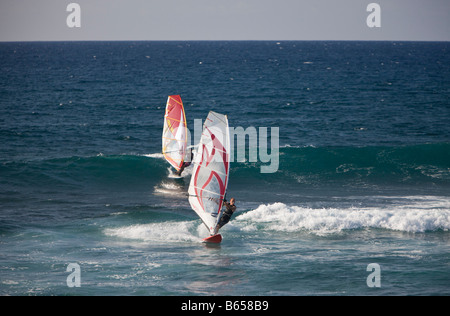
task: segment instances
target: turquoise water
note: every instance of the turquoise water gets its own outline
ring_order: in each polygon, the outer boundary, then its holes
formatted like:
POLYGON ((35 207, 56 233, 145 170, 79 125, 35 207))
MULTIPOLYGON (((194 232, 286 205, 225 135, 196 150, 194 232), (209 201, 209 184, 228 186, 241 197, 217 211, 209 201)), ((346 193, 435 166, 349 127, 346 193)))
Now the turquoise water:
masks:
POLYGON ((450 63, 448 43, 389 42, 82 42, 52 43, 0 43, 0 295, 450 295, 450 63), (194 119, 205 119, 209 109, 228 115, 231 127, 279 127, 279 167, 276 173, 260 173, 262 162, 232 162, 228 194, 237 200, 238 212, 222 230, 224 239, 220 247, 207 247, 199 241, 208 234, 186 199, 191 171, 188 167, 182 180, 168 178, 168 166, 161 154, 162 115, 169 94, 180 94, 184 102, 189 129, 194 130, 194 119), (369 287, 367 266, 374 262, 380 266, 380 287, 369 287), (80 266, 80 287, 68 287, 69 263, 80 266))

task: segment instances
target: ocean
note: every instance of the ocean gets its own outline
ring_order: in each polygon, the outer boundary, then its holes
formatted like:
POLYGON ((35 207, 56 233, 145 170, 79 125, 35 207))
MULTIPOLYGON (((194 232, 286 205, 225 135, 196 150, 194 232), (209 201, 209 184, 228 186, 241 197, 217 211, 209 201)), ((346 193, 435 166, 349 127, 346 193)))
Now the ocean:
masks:
POLYGON ((325 295, 450 295, 450 43, 444 42, 249 41, 145 42, 0 42, 0 295, 280 296, 325 295), (237 212, 222 230, 223 242, 214 248, 200 242, 208 234, 189 204, 186 195, 193 167, 187 168, 182 179, 169 179, 169 165, 161 155, 161 138, 165 105, 168 95, 182 95, 189 129, 193 130, 196 118, 204 121, 210 110, 228 115, 230 127, 279 127, 279 164, 275 173, 261 173, 262 161, 250 161, 248 147, 246 160, 234 159, 231 166, 227 197, 236 197, 237 212))

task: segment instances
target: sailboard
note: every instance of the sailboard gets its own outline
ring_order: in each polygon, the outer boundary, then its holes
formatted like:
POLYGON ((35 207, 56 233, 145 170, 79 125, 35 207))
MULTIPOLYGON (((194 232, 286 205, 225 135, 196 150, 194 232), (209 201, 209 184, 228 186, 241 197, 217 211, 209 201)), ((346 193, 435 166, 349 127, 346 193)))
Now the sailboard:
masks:
POLYGON ((162 152, 166 160, 178 171, 179 171, 184 162, 187 145, 187 128, 184 108, 180 95, 172 95, 168 97, 166 105, 162 138, 162 152))
POLYGON ((222 207, 228 184, 230 164, 230 139, 228 121, 227 116, 211 111, 208 115, 203 126, 203 130, 193 163, 194 167, 188 191, 189 195, 189 202, 192 208, 197 214, 207 228, 211 236, 202 240, 206 242, 220 243, 222 239, 221 235, 217 233, 216 227, 222 215, 222 207))

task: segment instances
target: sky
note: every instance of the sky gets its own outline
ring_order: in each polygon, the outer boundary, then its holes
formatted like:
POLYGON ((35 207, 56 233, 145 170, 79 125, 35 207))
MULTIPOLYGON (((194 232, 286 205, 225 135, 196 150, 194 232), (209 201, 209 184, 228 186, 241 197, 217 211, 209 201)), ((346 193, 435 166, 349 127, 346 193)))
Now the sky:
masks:
POLYGON ((244 0, 0 0, 0 41, 57 41, 80 40, 361 40, 450 41, 450 0, 244 0), (72 12, 66 11, 68 5, 73 2, 80 5, 80 27, 68 27, 66 19, 72 12), (367 6, 371 3, 378 3, 380 8, 379 20, 380 27, 368 27, 366 19, 373 12, 367 12, 367 6))

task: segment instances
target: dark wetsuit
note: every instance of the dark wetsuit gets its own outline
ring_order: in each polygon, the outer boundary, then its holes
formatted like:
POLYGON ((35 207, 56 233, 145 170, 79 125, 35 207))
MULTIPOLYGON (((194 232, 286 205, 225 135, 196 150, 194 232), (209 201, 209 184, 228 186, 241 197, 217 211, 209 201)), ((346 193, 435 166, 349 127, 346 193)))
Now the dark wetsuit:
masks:
POLYGON ((193 159, 193 154, 191 150, 191 161, 186 161, 183 163, 179 171, 175 172, 175 174, 179 175, 177 176, 181 176, 181 174, 184 170, 187 167, 191 165, 191 162, 193 159))
POLYGON ((231 218, 232 215, 236 209, 236 205, 230 205, 230 203, 226 201, 224 201, 223 205, 226 207, 218 224, 218 229, 219 229, 223 226, 228 223, 231 218))
POLYGON ((179 171, 175 172, 175 174, 178 174, 176 175, 181 176, 181 174, 184 170, 187 167, 192 163, 190 162, 184 162, 179 171))

